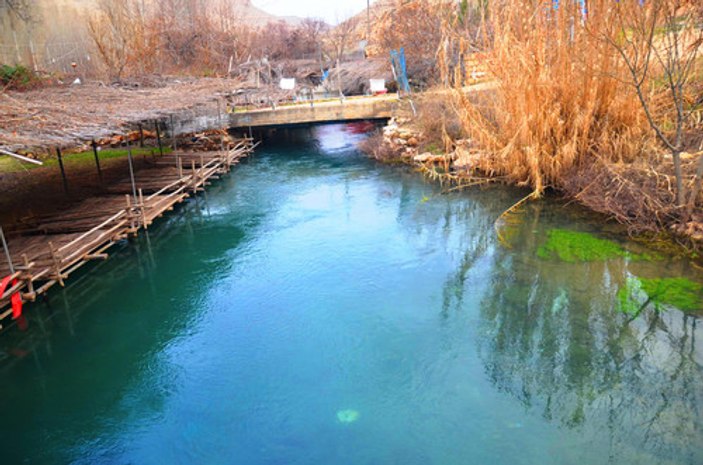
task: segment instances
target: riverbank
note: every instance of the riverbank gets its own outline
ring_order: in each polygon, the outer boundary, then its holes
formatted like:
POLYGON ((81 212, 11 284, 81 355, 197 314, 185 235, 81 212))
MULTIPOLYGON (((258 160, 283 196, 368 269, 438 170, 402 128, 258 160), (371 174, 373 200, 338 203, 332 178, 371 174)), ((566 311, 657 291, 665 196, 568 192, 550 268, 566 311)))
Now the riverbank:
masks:
MULTIPOLYGON (((701 251, 703 247, 703 196, 700 192, 689 214, 682 209, 671 209, 674 202, 674 168, 671 158, 661 153, 636 161, 615 163, 597 159, 593 163, 576 165, 564 174, 564 183, 545 186, 550 191, 568 201, 578 203, 624 226, 624 231, 633 238, 669 252, 686 255, 701 262, 701 251)), ((416 114, 407 109, 394 118, 383 130, 362 143, 361 149, 370 156, 385 163, 401 163, 413 166, 425 173, 429 178, 448 185, 448 189, 460 189, 496 183, 524 186, 492 163, 494 156, 476 141, 469 138, 461 126, 456 108, 450 103, 455 96, 446 92, 422 94, 416 97, 416 114)), ((683 153, 682 167, 687 187, 693 188, 701 175, 696 173, 701 154, 683 153)), ((490 88, 472 98, 477 101, 490 99, 490 88)), ((534 192, 528 197, 537 201, 534 192)))

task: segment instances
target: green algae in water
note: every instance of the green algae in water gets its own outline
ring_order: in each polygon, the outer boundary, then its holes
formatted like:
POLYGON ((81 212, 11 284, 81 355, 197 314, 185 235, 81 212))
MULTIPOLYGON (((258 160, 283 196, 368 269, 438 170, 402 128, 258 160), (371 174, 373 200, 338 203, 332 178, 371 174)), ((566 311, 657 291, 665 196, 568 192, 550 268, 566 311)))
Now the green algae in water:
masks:
POLYGON ((618 290, 617 297, 617 309, 621 312, 630 315, 637 315, 643 308, 643 304, 640 302, 645 302, 647 299, 646 294, 643 298, 643 292, 640 280, 636 278, 627 278, 626 284, 618 290))
POLYGON ((357 410, 348 409, 346 410, 342 410, 337 412, 337 418, 340 423, 347 424, 355 422, 359 418, 360 414, 357 410))
POLYGON ((699 309, 703 300, 703 285, 694 282, 685 278, 664 278, 660 279, 641 279, 642 289, 652 300, 658 306, 661 304, 671 305, 683 310, 692 310, 699 309))
POLYGON ((633 278, 628 278, 625 286, 619 290, 617 297, 619 310, 627 314, 636 315, 649 303, 653 304, 655 309, 659 310, 664 306, 672 306, 684 311, 699 310, 703 307, 703 285, 694 282, 686 278, 659 278, 655 279, 633 278))
POLYGON ((627 252, 618 245, 613 242, 597 238, 591 234, 561 229, 553 229, 548 232, 548 237, 547 242, 540 247, 537 252, 539 257, 545 259, 556 257, 563 261, 569 262, 588 261, 602 261, 614 258, 627 256, 627 252))
POLYGON ((596 237, 588 233, 559 229, 553 229, 548 232, 547 242, 540 247, 537 252, 538 256, 543 259, 557 258, 563 261, 572 263, 577 262, 605 261, 610 259, 626 257, 635 260, 644 260, 648 261, 662 259, 658 256, 653 254, 632 254, 614 242, 596 237))

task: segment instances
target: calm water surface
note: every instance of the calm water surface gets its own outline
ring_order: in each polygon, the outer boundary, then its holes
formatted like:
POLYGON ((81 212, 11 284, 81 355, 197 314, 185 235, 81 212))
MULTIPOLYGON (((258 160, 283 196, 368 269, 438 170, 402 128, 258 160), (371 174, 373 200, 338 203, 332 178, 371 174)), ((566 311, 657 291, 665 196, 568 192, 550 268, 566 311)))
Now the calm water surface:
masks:
POLYGON ((562 227, 614 236, 607 226, 572 208, 548 201, 530 204, 511 233, 512 249, 498 245, 493 227, 496 217, 524 193, 499 188, 441 195, 441 189, 405 169, 379 166, 359 155, 354 146, 363 136, 352 126, 324 126, 285 132, 267 142, 250 161, 150 229, 131 245, 122 244, 109 259, 50 295, 48 302, 31 307, 28 331, 12 328, 0 338, 0 464, 354 464, 450 465, 467 464, 703 464, 703 324, 700 313, 648 309, 633 322, 615 310, 616 294, 628 277, 688 277, 702 283, 703 278, 688 262, 670 259, 654 263, 613 260, 603 263, 568 264, 538 258, 535 253, 549 228, 562 227))

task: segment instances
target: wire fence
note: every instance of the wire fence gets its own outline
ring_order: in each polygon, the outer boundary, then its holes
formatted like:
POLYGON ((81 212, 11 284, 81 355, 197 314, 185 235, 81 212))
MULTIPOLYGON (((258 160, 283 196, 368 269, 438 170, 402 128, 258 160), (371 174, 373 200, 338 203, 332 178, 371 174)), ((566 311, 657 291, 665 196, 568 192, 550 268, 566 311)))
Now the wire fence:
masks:
POLYGON ((70 73, 74 63, 82 70, 93 70, 99 61, 96 55, 94 44, 87 40, 32 42, 34 41, 21 42, 15 39, 10 42, 0 43, 0 63, 15 65, 22 64, 32 68, 37 71, 70 73))

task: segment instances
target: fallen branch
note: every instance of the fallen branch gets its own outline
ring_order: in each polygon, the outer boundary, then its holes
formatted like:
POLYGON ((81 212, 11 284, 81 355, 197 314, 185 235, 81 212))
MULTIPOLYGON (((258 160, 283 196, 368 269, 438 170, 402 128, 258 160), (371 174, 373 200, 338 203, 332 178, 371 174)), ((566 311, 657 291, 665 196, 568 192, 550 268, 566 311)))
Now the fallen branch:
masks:
POLYGON ((43 162, 20 155, 1 148, 0 149, 0 154, 3 154, 17 159, 21 161, 30 163, 41 166, 43 165, 43 162))

